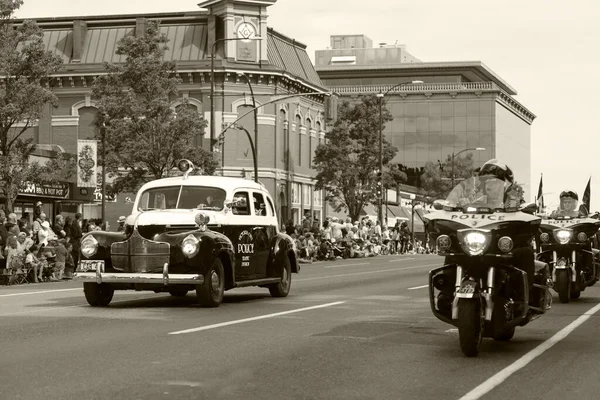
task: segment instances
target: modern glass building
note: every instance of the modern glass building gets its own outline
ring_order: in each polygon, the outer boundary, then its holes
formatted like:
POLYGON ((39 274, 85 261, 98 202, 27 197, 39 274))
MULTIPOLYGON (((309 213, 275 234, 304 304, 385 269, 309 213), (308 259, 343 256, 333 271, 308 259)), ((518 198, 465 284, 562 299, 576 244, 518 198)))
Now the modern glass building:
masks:
POLYGON ((523 184, 527 198, 534 195, 531 185, 531 128, 535 115, 515 99, 517 91, 481 62, 423 62, 408 53, 405 46, 389 46, 382 44, 375 49, 370 39, 362 35, 331 36, 331 48, 317 51, 315 58, 316 69, 322 81, 330 90, 340 93, 343 99, 351 99, 370 94, 384 94, 383 101, 395 119, 386 124, 384 132, 385 138, 400 150, 392 163, 399 163, 408 175, 408 184, 414 187, 417 193, 420 186, 420 177, 426 162, 444 162, 448 157, 470 148, 486 148, 482 151, 473 151, 476 167, 491 158, 497 158, 511 167, 518 182, 523 184))

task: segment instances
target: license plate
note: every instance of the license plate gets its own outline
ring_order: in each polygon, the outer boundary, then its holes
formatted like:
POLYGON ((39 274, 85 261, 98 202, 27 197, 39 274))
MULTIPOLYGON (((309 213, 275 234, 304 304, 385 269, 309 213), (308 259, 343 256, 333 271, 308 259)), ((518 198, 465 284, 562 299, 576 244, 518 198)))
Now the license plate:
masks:
POLYGON ((458 289, 457 293, 460 294, 473 294, 475 291, 476 284, 474 283, 463 283, 463 285, 458 289))
POLYGON ((99 270, 103 272, 104 270, 104 260, 80 260, 78 271, 81 272, 94 272, 98 270, 99 270))

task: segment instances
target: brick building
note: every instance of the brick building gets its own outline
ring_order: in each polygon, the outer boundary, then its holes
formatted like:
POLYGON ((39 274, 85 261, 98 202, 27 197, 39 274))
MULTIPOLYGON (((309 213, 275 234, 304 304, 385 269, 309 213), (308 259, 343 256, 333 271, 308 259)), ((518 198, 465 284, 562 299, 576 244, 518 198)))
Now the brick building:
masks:
MULTIPOLYGON (((277 0, 210 0, 198 4, 203 10, 190 12, 132 15, 38 18, 37 22, 44 31, 44 41, 48 50, 62 57, 65 66, 53 78, 51 85, 59 100, 58 108, 47 107, 45 115, 28 133, 40 144, 59 145, 68 152, 76 153, 77 140, 97 138, 93 121, 97 112, 90 93, 94 78, 106 72, 102 63, 118 63, 124 61, 116 52, 118 41, 126 35, 141 35, 149 21, 161 20, 161 30, 169 39, 165 60, 177 61, 177 73, 182 82, 179 88, 181 99, 172 99, 174 108, 184 97, 209 123, 207 131, 192 144, 212 151, 222 163, 218 173, 227 176, 244 176, 253 180, 253 163, 251 146, 245 133, 239 129, 228 129, 218 140, 223 129, 257 105, 258 133, 256 137, 259 179, 273 195, 281 220, 292 218, 297 222, 308 211, 318 218, 322 216, 322 194, 315 190, 311 162, 316 146, 323 141, 326 125, 325 104, 328 98, 323 93, 327 92, 306 53, 306 46, 267 26, 267 8, 275 4, 277 0), (215 124, 211 127, 211 107, 214 103, 215 124), (214 88, 210 84, 214 74, 214 88), (214 53, 214 66, 210 61, 214 53), (292 94, 302 96, 284 97, 292 94)), ((118 216, 129 212, 131 194, 122 194, 107 202, 107 220, 114 227, 118 216)), ((78 208, 84 212, 84 218, 98 218, 101 214, 100 206, 101 194, 96 189, 96 201, 78 208)), ((236 122, 254 135, 253 112, 236 122)))

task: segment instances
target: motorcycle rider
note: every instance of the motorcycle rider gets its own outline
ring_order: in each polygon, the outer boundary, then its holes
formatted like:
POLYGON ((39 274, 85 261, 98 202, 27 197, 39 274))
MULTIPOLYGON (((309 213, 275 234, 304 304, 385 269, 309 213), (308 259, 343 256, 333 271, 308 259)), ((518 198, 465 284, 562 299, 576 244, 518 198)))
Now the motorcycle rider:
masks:
POLYGON ((569 190, 565 190, 560 193, 559 199, 560 201, 560 205, 558 209, 552 212, 551 218, 554 218, 560 216, 578 217, 583 216, 587 216, 589 213, 584 204, 582 204, 578 209, 578 194, 574 191, 569 190))
MULTIPOLYGON (((524 202, 521 194, 514 182, 514 176, 512 171, 506 164, 500 163, 496 158, 485 162, 478 173, 479 181, 483 187, 477 188, 483 191, 483 196, 477 196, 476 201, 484 203, 493 208, 517 207, 524 202)), ((515 246, 513 250, 513 265, 517 268, 523 270, 527 275, 528 284, 530 294, 533 287, 535 270, 535 259, 534 252, 530 245, 515 246)), ((452 256, 447 256, 445 260, 445 265, 454 263, 452 256)))

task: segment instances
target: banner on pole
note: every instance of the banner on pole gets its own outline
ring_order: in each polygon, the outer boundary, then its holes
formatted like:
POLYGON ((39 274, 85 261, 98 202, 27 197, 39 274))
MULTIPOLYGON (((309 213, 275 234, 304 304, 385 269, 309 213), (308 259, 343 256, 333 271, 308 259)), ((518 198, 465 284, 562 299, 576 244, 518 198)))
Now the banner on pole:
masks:
POLYGON ((97 140, 78 140, 77 145, 77 187, 88 187, 95 188, 97 184, 97 180, 96 177, 98 169, 97 148, 97 140))

